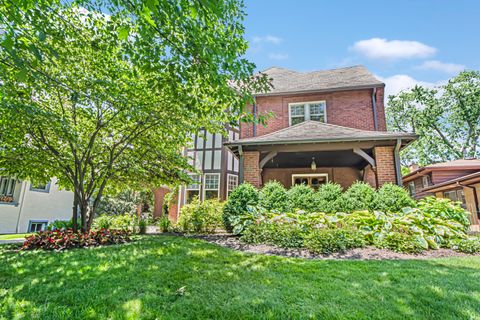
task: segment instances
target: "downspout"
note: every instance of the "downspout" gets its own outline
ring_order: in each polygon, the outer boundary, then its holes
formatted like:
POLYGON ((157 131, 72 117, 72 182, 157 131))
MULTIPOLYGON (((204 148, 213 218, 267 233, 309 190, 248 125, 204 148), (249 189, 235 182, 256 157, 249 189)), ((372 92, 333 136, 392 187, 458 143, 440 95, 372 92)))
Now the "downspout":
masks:
POLYGON ((476 209, 477 216, 480 220, 480 214, 479 201, 476 189, 474 186, 461 184, 460 182, 457 182, 458 185, 464 187, 470 188, 473 192, 474 202, 476 209))
POLYGON ((253 137, 256 137, 257 135, 257 110, 256 97, 253 97, 253 102, 254 100, 253 107, 253 115, 254 119, 253 128, 253 137))
POLYGON ((244 171, 243 173, 244 158, 242 146, 238 146, 239 158, 239 184, 242 184, 244 181, 244 171))
POLYGON ((401 139, 397 139, 397 142, 394 151, 394 157, 395 169, 397 184, 398 185, 402 187, 402 178, 400 166, 400 157, 401 139))
POLYGON ((373 111, 374 129, 376 131, 378 131, 378 116, 376 100, 376 88, 375 86, 372 90, 372 107, 373 111))
POLYGON ((26 190, 27 185, 27 181, 23 181, 23 191, 22 195, 21 200, 19 211, 17 219, 16 228, 16 232, 18 235, 19 231, 19 223, 21 215, 23 208, 25 196, 27 190, 26 190))

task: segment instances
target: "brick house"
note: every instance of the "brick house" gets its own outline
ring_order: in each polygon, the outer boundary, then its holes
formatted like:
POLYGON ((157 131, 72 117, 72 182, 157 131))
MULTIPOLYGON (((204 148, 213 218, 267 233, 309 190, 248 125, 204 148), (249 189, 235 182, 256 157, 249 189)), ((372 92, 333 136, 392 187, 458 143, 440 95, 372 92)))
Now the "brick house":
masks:
MULTIPOLYGON (((302 182, 315 188, 328 181, 336 182, 346 189, 355 181, 364 181, 377 188, 388 182, 403 185, 400 170, 399 151, 416 138, 413 134, 387 132, 384 105, 384 83, 377 80, 363 65, 345 68, 304 73, 276 67, 262 71, 271 78, 273 87, 269 92, 255 94, 255 104, 248 109, 255 116, 268 112, 273 115, 266 126, 242 123, 239 128, 229 128, 229 138, 205 134, 193 136, 194 146, 185 153, 191 157, 194 164, 203 173, 191 175, 196 183, 181 188, 177 196, 177 205, 170 209, 170 217, 175 220, 181 206, 195 195, 203 199, 215 197, 225 200, 238 183, 248 182, 259 188, 269 180, 276 180, 288 187, 302 182)), ((163 188, 157 191, 157 201, 161 206, 163 188)))
POLYGON ((470 219, 473 225, 477 225, 476 230, 480 222, 480 207, 479 203, 480 195, 480 160, 476 159, 462 159, 448 162, 434 164, 422 167, 412 168, 411 172, 403 177, 403 181, 404 187, 408 189, 412 197, 419 199, 428 196, 435 196, 441 198, 448 198, 454 201, 460 202, 463 207, 471 213, 470 219))

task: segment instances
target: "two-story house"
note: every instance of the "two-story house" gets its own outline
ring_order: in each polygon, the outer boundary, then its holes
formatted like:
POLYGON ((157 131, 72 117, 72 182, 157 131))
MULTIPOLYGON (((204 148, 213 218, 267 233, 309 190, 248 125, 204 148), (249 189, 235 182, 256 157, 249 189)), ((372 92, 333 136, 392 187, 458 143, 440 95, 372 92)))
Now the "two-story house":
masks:
POLYGON ((73 199, 73 193, 69 191, 59 190, 55 179, 43 184, 35 184, 10 177, 4 176, 0 176, 0 234, 7 233, 22 233, 42 231, 45 230, 48 224, 56 220, 71 220, 73 199))
MULTIPOLYGON (((266 126, 242 123, 238 129, 232 128, 228 139, 217 136, 207 137, 206 141, 196 139, 195 148, 188 151, 203 174, 192 175, 196 183, 181 188, 177 197, 178 203, 170 214, 171 218, 176 219, 179 208, 195 195, 203 199, 215 197, 226 200, 229 192, 242 182, 248 182, 259 188, 270 179, 278 181, 288 188, 296 184, 307 184, 315 188, 328 181, 336 182, 346 189, 355 181, 365 181, 377 188, 388 182, 402 185, 399 151, 416 138, 413 134, 387 132, 384 105, 384 83, 377 80, 363 65, 338 69, 310 72, 301 72, 275 67, 262 71, 271 79, 273 87, 270 91, 255 94, 255 104, 248 107, 254 116, 268 112, 273 115, 266 126)), ((166 190, 156 192, 158 200, 166 190)))

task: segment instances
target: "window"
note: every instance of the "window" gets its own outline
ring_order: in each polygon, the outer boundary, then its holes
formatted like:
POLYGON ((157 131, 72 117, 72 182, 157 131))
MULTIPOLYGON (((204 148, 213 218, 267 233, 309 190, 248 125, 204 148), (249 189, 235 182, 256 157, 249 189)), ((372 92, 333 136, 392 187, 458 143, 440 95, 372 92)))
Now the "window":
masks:
POLYGON ((229 174, 227 176, 227 198, 231 191, 232 192, 238 185, 238 176, 229 174))
POLYGON ((415 196, 416 193, 415 188, 415 184, 413 181, 408 184, 408 189, 410 196, 413 196, 411 197, 415 196))
POLYGON ((204 179, 205 200, 210 199, 217 199, 219 196, 219 187, 220 175, 216 173, 214 174, 205 174, 204 179))
POLYGON ((189 203, 193 200, 194 197, 199 197, 200 193, 200 175, 196 174, 193 174, 189 177, 193 180, 191 184, 187 185, 186 190, 186 202, 189 203))
POLYGON ((326 106, 326 101, 316 101, 318 102, 295 103, 289 104, 290 125, 294 125, 306 121, 311 120, 315 121, 326 122, 326 114, 325 110, 326 106))
POLYGON ((48 193, 50 188, 50 184, 49 182, 47 183, 31 183, 30 188, 31 191, 44 192, 48 193))
POLYGON ((16 179, 7 177, 0 177, 0 197, 13 197, 15 191, 16 183, 16 179))
POLYGON ((423 176, 422 178, 422 182, 423 188, 425 188, 431 185, 430 176, 426 175, 428 176, 423 176))
POLYGON ((444 192, 444 197, 449 199, 453 201, 460 202, 462 207, 465 208, 466 208, 466 202, 465 195, 463 189, 460 189, 456 190, 448 191, 444 192))
POLYGON ((46 229, 48 222, 49 221, 32 221, 32 219, 29 223, 28 233, 29 232, 37 232, 46 230, 46 229))
POLYGON ((315 189, 316 189, 322 184, 324 184, 328 182, 328 175, 326 174, 295 174, 293 175, 292 176, 292 185, 298 185, 302 184, 310 186, 315 189))

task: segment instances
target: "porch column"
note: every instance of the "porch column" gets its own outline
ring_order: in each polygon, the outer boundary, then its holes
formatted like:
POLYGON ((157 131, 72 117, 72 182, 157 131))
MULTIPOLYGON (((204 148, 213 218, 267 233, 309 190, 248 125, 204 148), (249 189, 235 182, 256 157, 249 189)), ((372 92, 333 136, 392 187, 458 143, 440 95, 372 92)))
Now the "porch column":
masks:
POLYGON ((244 182, 247 182, 258 188, 261 186, 261 171, 259 163, 260 163, 260 151, 245 151, 243 154, 243 176, 244 182))
POLYGON ((397 184, 396 177, 395 159, 394 152, 394 146, 382 146, 380 147, 374 147, 374 154, 376 162, 376 172, 378 187, 380 187, 386 183, 390 183, 397 184))

